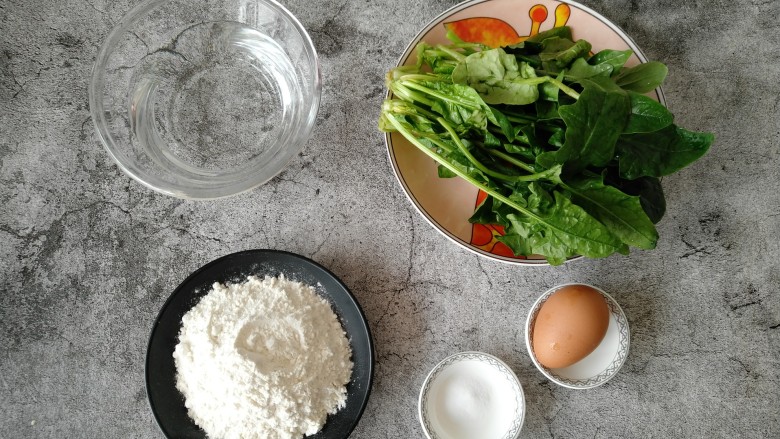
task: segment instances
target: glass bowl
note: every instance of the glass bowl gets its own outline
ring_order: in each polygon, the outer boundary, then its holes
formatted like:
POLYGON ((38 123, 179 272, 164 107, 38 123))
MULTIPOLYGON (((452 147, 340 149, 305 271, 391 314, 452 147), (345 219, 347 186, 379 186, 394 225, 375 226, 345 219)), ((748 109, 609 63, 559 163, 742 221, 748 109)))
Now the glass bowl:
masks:
POLYGON ((277 175, 303 147, 313 129, 321 94, 321 77, 315 48, 303 26, 290 12, 273 0, 146 0, 131 10, 109 34, 97 57, 90 86, 90 111, 100 140, 122 170, 145 186, 165 194, 187 199, 210 199, 236 194, 258 186, 277 175))

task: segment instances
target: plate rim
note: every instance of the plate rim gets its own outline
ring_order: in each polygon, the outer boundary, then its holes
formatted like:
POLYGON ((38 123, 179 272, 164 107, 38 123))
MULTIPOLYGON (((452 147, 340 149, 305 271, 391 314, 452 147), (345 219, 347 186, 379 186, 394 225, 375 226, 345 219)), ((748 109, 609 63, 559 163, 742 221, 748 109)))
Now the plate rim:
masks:
POLYGON ((552 287, 539 296, 529 310, 525 326, 525 341, 528 354, 534 365, 545 377, 557 384, 564 387, 577 390, 585 390, 601 386, 611 380, 621 369, 628 357, 630 350, 630 328, 628 320, 623 310, 615 299, 599 287, 589 284, 577 282, 571 282, 552 287), (625 331, 625 337, 621 337, 623 331, 618 331, 618 350, 616 357, 610 364, 617 363, 612 373, 598 381, 588 384, 578 384, 571 380, 565 380, 553 374, 550 370, 539 363, 533 352, 531 338, 531 324, 542 305, 552 294, 564 287, 577 285, 593 288, 601 294, 606 300, 610 309, 610 314, 614 316, 618 326, 624 321, 625 331), (625 341, 625 348, 620 347, 625 341))
POLYGON ((472 359, 467 357, 478 357, 479 361, 491 360, 495 362, 500 366, 506 369, 506 372, 517 386, 519 391, 519 404, 520 420, 516 434, 510 437, 514 439, 519 436, 525 421, 526 403, 524 390, 522 384, 513 369, 505 362, 496 356, 480 351, 469 350, 455 353, 450 355, 441 360, 429 371, 424 380, 418 396, 418 417, 424 434, 427 439, 442 439, 433 436, 426 426, 426 417, 423 408, 428 406, 424 401, 433 377, 447 367, 457 362, 472 359), (462 359, 459 357, 466 357, 462 359))
POLYGON ((182 291, 182 287, 189 282, 203 271, 230 258, 251 254, 265 254, 289 256, 311 264, 333 278, 344 290, 354 305, 364 323, 370 354, 368 366, 368 380, 366 384, 366 395, 362 402, 356 418, 349 429, 350 435, 360 422, 370 399, 373 387, 374 375, 376 368, 376 352, 370 327, 364 311, 354 295, 344 282, 326 267, 307 257, 289 251, 273 249, 248 249, 227 254, 210 261, 192 272, 173 289, 155 317, 147 342, 144 364, 144 387, 148 405, 160 430, 166 438, 172 438, 171 434, 165 427, 156 409, 149 390, 150 383, 149 366, 149 355, 154 337, 157 332, 160 320, 174 298, 182 291))
MULTIPOLYGON (((402 188, 403 193, 419 214, 436 230, 449 240, 465 250, 482 257, 511 265, 519 265, 533 267, 546 267, 551 265, 544 259, 529 259, 511 258, 491 253, 473 246, 457 237, 434 220, 415 198, 402 177, 392 148, 391 133, 385 131, 384 136, 386 153, 396 180, 402 188)), ((422 37, 448 17, 460 11, 479 4, 496 0, 466 0, 451 7, 442 12, 429 21, 410 41, 396 62, 395 67, 403 66, 412 54, 417 43, 419 43, 422 37)), ((554 0, 559 3, 563 3, 582 10, 606 25, 623 39, 642 63, 647 63, 648 59, 633 39, 620 27, 596 11, 573 0, 554 0)), ((660 86, 654 90, 661 104, 666 107, 665 94, 660 86)), ((583 258, 581 254, 566 259, 565 264, 569 262, 583 258)), ((392 92, 388 89, 385 95, 385 99, 390 99, 392 92)), ((533 0, 523 0, 531 2, 533 0)))

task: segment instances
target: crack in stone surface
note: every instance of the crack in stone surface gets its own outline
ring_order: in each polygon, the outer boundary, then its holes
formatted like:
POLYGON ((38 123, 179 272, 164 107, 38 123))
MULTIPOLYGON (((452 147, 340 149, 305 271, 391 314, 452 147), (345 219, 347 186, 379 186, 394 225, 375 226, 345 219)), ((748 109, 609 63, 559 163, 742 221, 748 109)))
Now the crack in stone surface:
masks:
POLYGON ((477 264, 480 270, 485 277, 488 283, 490 290, 491 291, 495 289, 495 286, 492 279, 492 276, 489 274, 487 272, 483 265, 482 256, 478 255, 474 256, 476 257, 477 264))
POLYGON ((328 241, 330 237, 334 233, 334 229, 330 228, 327 234, 317 246, 311 256, 313 257, 317 255, 328 241))
POLYGON ((705 246, 698 247, 688 242, 685 238, 681 236, 681 240, 691 251, 684 253, 680 258, 684 259, 694 255, 699 255, 704 254, 709 255, 713 253, 705 246))
MULTIPOLYGON (((99 9, 91 2, 90 2, 86 0, 83 2, 88 5, 90 8, 102 15, 106 16, 108 15, 106 11, 99 9)), ((111 22, 110 17, 108 17, 109 22, 111 22)))
POLYGON ((130 30, 129 33, 132 35, 139 41, 143 44, 146 49, 147 54, 149 51, 149 47, 147 43, 134 31, 130 30))
POLYGON ((406 277, 402 285, 405 285, 405 288, 408 288, 412 278, 413 263, 415 252, 415 248, 417 237, 416 227, 415 225, 414 218, 411 211, 407 208, 407 217, 409 222, 409 226, 411 233, 411 238, 409 246, 409 250, 408 263, 407 268, 406 277))
POLYGON ((761 379, 761 375, 753 370, 752 368, 747 365, 745 361, 731 355, 728 359, 736 363, 745 371, 746 377, 755 380, 761 379))

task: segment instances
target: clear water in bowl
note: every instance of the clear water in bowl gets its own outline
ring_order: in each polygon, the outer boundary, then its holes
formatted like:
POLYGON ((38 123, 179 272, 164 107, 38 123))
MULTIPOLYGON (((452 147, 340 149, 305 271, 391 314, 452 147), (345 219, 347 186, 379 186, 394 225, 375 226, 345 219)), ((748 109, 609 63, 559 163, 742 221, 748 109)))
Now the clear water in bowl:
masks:
POLYGON ((218 21, 196 24, 182 32, 173 43, 145 56, 136 67, 130 80, 129 113, 131 142, 151 160, 164 169, 175 169, 177 174, 194 178, 214 177, 270 160, 293 134, 293 129, 301 119, 300 111, 293 111, 303 100, 301 87, 295 76, 295 69, 288 55, 270 36, 238 22, 218 21))

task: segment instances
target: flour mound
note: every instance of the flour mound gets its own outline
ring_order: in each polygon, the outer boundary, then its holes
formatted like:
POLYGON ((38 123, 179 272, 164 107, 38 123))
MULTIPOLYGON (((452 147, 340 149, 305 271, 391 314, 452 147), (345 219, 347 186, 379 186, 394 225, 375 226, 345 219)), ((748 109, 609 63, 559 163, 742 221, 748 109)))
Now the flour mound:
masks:
POLYGON ((177 388, 184 395, 189 416, 212 438, 248 439, 259 438, 298 438, 316 433, 324 424, 327 416, 344 407, 346 399, 346 385, 350 380, 352 369, 350 346, 342 327, 327 301, 320 297, 311 286, 288 280, 284 276, 259 278, 250 275, 245 283, 223 285, 215 282, 211 291, 183 317, 178 343, 173 354, 177 371, 177 388))

